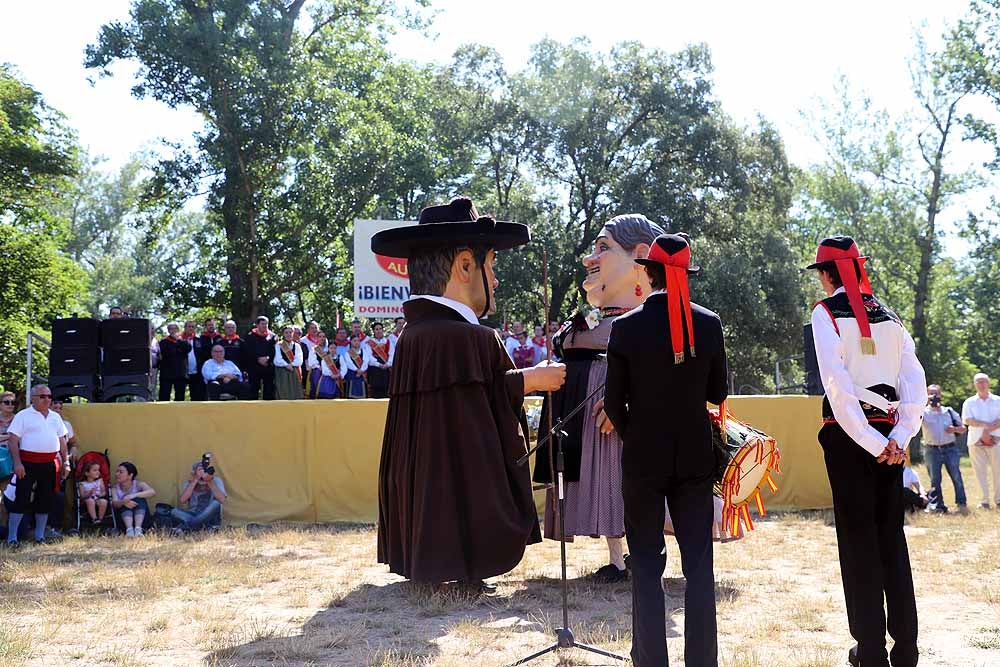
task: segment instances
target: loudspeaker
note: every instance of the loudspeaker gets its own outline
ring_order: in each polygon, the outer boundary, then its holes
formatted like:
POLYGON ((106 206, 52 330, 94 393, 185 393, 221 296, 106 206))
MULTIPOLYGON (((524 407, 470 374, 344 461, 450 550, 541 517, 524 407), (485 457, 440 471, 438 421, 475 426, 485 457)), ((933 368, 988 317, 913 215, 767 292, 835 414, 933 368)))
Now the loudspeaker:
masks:
POLYGON ((105 349, 106 356, 108 349, 133 348, 144 347, 148 351, 152 337, 152 329, 148 319, 132 318, 107 319, 100 323, 100 343, 105 349))
POLYGON ((806 373, 805 379, 806 391, 807 395, 822 395, 825 393, 820 376, 815 349, 811 324, 806 324, 803 329, 804 357, 804 362, 806 373))
MULTIPOLYGON (((55 377, 68 377, 91 376, 98 374, 99 362, 99 355, 97 346, 54 346, 49 351, 49 375, 55 377)), ((96 325, 92 332, 96 340, 97 331, 96 325)))
POLYGON ((52 348, 67 347, 87 347, 96 348, 99 343, 99 321, 92 318, 60 318, 53 321, 52 330, 52 348))
POLYGON ((101 368, 102 373, 105 377, 105 385, 109 384, 107 376, 131 376, 149 373, 151 361, 148 339, 142 347, 112 348, 105 347, 101 368))

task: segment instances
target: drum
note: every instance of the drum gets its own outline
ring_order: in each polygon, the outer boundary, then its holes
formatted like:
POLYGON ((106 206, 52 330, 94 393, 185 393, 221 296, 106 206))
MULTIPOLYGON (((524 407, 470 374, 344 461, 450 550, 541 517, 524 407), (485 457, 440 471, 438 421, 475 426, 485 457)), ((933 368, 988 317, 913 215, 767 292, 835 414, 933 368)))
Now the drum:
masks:
POLYGON ((742 536, 743 527, 753 531, 753 525, 748 506, 755 503, 759 516, 767 516, 761 492, 766 485, 773 494, 779 489, 771 477, 776 473, 780 473, 780 453, 774 438, 737 419, 724 406, 719 410, 709 410, 713 431, 713 437, 718 465, 715 494, 723 500, 722 521, 725 531, 735 538, 742 536))

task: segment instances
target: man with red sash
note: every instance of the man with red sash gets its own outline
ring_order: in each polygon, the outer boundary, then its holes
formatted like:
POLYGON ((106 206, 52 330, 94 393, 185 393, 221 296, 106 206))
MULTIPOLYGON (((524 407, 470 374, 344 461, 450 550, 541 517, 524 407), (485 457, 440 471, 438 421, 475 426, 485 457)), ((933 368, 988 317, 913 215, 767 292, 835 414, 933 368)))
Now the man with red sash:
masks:
POLYGON ((916 357, 914 342, 896 315, 873 296, 860 251, 851 236, 834 236, 821 241, 814 263, 805 268, 816 270, 820 284, 828 296, 813 308, 811 322, 820 376, 824 387, 823 422, 819 437, 832 490, 842 576, 850 631, 857 643, 849 652, 849 662, 862 667, 888 667, 914 667, 917 663, 917 612, 907 547, 903 529, 903 464, 909 439, 919 430, 927 394, 924 370, 916 357), (890 655, 886 650, 886 628, 895 642, 890 655))
POLYGON ((14 476, 11 483, 16 486, 13 502, 9 507, 8 545, 17 545, 18 530, 24 514, 33 511, 35 515, 35 541, 40 544, 44 540, 49 511, 53 506, 60 479, 60 469, 64 479, 68 471, 68 459, 66 441, 68 431, 61 417, 51 409, 52 393, 48 386, 38 385, 31 389, 31 406, 16 414, 7 430, 9 436, 7 444, 12 459, 14 476))
POLYGON ((389 338, 383 336, 383 324, 377 322, 373 324, 372 336, 367 338, 364 342, 369 348, 371 352, 371 360, 368 370, 368 381, 371 394, 370 398, 388 398, 389 376, 395 349, 389 338))

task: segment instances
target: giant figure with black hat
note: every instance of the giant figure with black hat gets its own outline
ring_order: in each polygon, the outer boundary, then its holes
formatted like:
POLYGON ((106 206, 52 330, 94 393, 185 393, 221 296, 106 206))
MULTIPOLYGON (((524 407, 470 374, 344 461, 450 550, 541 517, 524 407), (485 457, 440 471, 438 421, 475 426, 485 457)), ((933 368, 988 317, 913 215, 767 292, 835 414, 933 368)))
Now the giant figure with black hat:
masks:
POLYGON ((565 378, 565 366, 547 363, 517 371, 497 333, 477 321, 495 311, 494 292, 498 283, 493 271, 496 252, 520 246, 530 241, 527 226, 479 215, 469 198, 458 198, 446 205, 424 208, 416 225, 380 231, 372 239, 372 250, 379 255, 407 258, 411 297, 403 305, 407 324, 396 345, 379 476, 378 559, 394 572, 415 581, 432 583, 461 582, 491 590, 482 580, 511 570, 520 562, 526 545, 541 540, 528 470, 515 464, 527 450, 527 427, 521 406, 526 393, 559 389, 565 378))
POLYGON ((653 291, 640 306, 614 320, 608 346, 607 382, 604 409, 622 439, 622 483, 626 534, 630 551, 633 600, 633 627, 632 660, 635 667, 661 667, 667 664, 664 598, 660 580, 665 565, 664 498, 669 504, 685 579, 685 665, 691 667, 717 666, 717 637, 713 561, 713 529, 714 517, 713 482, 715 462, 707 403, 721 404, 727 397, 727 366, 721 321, 716 314, 690 301, 688 275, 699 270, 690 264, 691 252, 686 236, 666 233, 655 239, 646 258, 633 260, 646 268, 653 291))
POLYGON ((909 440, 919 430, 927 395, 924 369, 916 357, 913 340, 896 315, 873 296, 864 264, 866 260, 851 237, 837 236, 824 239, 818 247, 815 262, 806 268, 815 270, 827 297, 814 306, 811 320, 819 371, 825 392, 822 427, 819 434, 832 491, 841 568, 850 632, 858 644, 849 651, 850 663, 864 667, 887 667, 911 667, 917 664, 917 614, 909 559, 903 528, 903 461, 909 440), (886 655, 886 628, 895 641, 891 655, 886 655))

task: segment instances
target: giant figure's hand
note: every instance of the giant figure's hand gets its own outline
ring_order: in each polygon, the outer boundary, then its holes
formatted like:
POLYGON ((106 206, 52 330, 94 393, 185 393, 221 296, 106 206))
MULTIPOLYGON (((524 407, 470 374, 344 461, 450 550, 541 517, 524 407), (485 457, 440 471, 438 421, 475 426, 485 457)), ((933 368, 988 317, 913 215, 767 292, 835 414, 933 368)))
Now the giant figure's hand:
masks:
POLYGON ((527 394, 538 391, 548 392, 558 390, 565 383, 566 367, 563 363, 544 361, 537 365, 523 370, 524 382, 524 393, 527 394))

